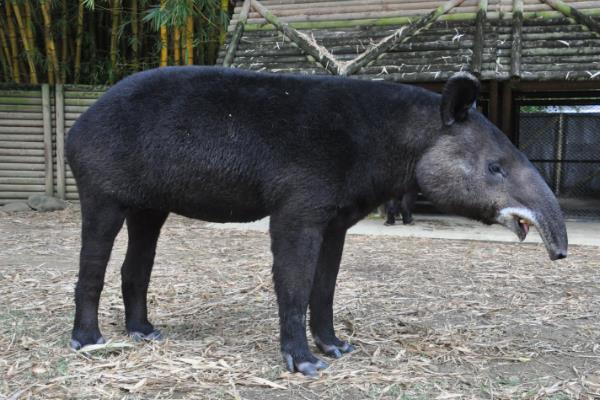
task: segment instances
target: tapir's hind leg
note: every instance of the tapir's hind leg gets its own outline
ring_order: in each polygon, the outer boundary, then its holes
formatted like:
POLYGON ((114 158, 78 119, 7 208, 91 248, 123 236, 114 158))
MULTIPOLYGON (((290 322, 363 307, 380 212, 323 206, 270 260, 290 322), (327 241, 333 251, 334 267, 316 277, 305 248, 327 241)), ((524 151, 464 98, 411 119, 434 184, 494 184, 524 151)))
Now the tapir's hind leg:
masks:
POLYGON ((338 358, 344 353, 354 350, 352 346, 346 342, 342 341, 336 337, 333 324, 333 304, 334 294, 337 276, 339 269, 346 233, 346 229, 333 229, 331 228, 326 231, 321 249, 317 268, 310 298, 310 327, 315 342, 321 351, 333 357, 338 358))
POLYGON ((294 218, 280 216, 271 216, 270 229, 274 262, 273 267, 273 276, 279 309, 280 327, 280 342, 282 355, 288 369, 293 372, 297 371, 309 376, 316 376, 318 370, 327 367, 325 363, 314 356, 309 349, 306 334, 306 314, 324 230, 321 226, 297 221, 292 224, 288 222, 294 218))
POLYGON ((408 225, 413 224, 413 219, 412 212, 414 208, 417 198, 417 191, 412 191, 404 194, 404 195, 401 201, 400 208, 402 214, 403 224, 408 225))
POLYGON ((126 256, 121 270, 122 280, 122 291, 125 309, 126 328, 129 334, 136 339, 161 339, 160 331, 155 330, 147 318, 147 293, 154 260, 156 247, 162 225, 168 216, 167 212, 151 210, 132 210, 127 213, 128 245, 126 256))
POLYGON ((386 216, 386 220, 384 224, 387 226, 395 225, 396 217, 396 216, 398 212, 398 202, 396 199, 392 199, 385 203, 386 216))
POLYGON ((81 195, 82 223, 82 228, 79 276, 75 292, 76 311, 72 334, 71 347, 77 349, 90 344, 104 343, 98 325, 98 309, 100 297, 104 282, 106 267, 109 260, 114 240, 121 228, 125 217, 123 209, 117 203, 105 198, 81 195))

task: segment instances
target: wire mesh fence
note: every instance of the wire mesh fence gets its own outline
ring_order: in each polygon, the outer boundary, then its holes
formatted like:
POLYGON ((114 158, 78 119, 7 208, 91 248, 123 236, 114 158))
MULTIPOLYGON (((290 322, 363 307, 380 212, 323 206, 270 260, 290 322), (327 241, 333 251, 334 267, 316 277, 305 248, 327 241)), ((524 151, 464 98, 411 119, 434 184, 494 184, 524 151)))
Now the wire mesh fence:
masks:
POLYGON ((540 171, 553 191, 559 198, 563 210, 568 217, 585 218, 600 218, 600 99, 596 105, 562 105, 558 106, 548 105, 521 105, 520 109, 518 146, 540 171))

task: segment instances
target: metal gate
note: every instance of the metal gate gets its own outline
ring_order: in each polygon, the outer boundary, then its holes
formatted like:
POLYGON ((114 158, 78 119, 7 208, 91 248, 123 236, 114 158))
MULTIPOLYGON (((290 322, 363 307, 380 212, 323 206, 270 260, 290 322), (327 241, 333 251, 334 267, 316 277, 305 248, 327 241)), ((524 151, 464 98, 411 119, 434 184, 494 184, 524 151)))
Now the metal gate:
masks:
POLYGON ((522 102, 519 106, 518 133, 518 146, 528 157, 539 170, 557 196, 566 215, 570 217, 600 217, 600 98, 596 104, 588 99, 584 103, 568 104, 558 104, 550 99, 542 103, 538 101, 533 103, 522 102))

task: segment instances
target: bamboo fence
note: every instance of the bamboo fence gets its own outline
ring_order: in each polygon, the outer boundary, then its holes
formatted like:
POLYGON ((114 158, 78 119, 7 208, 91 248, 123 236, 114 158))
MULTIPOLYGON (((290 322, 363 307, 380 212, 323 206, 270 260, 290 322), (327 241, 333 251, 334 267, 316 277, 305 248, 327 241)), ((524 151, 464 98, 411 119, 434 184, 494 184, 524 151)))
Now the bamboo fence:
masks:
POLYGON ((77 118, 105 92, 105 87, 70 85, 57 85, 53 87, 47 84, 24 87, 20 86, 0 86, 0 204, 18 200, 23 200, 36 193, 43 193, 69 200, 76 200, 78 196, 74 179, 66 163, 64 148, 65 137, 77 118))

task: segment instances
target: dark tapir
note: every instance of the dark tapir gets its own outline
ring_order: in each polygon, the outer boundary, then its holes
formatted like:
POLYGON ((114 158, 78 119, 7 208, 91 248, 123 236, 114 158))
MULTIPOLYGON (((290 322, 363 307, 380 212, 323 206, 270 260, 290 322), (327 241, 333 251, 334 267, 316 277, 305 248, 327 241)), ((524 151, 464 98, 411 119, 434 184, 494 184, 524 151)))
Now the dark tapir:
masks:
POLYGON ((404 225, 408 225, 413 224, 413 218, 412 214, 418 195, 418 190, 415 188, 410 188, 398 198, 394 198, 386 202, 383 206, 383 208, 386 219, 384 223, 387 226, 395 225, 396 218, 400 213, 402 216, 402 221, 404 225))
POLYGON ((159 230, 170 212, 212 222, 251 221, 270 215, 274 282, 279 308, 281 349, 287 368, 312 376, 327 365, 312 354, 307 343, 306 314, 310 308, 310 330, 319 349, 333 358, 353 349, 334 334, 332 308, 335 284, 347 229, 384 202, 415 185, 439 208, 489 223, 502 223, 523 239, 532 223, 540 231, 552 261, 567 256, 567 234, 557 201, 537 171, 497 128, 471 107, 478 93, 479 82, 469 74, 458 74, 448 81, 442 95, 405 85, 340 78, 265 74, 218 68, 182 67, 153 70, 133 75, 118 83, 81 116, 68 135, 67 156, 78 186, 82 212, 82 244, 79 276, 75 293, 76 310, 71 345, 75 348, 103 341, 98 325, 98 304, 113 241, 126 219, 130 239, 122 271, 122 288, 127 332, 148 339, 161 337, 147 318, 146 298, 159 230))

